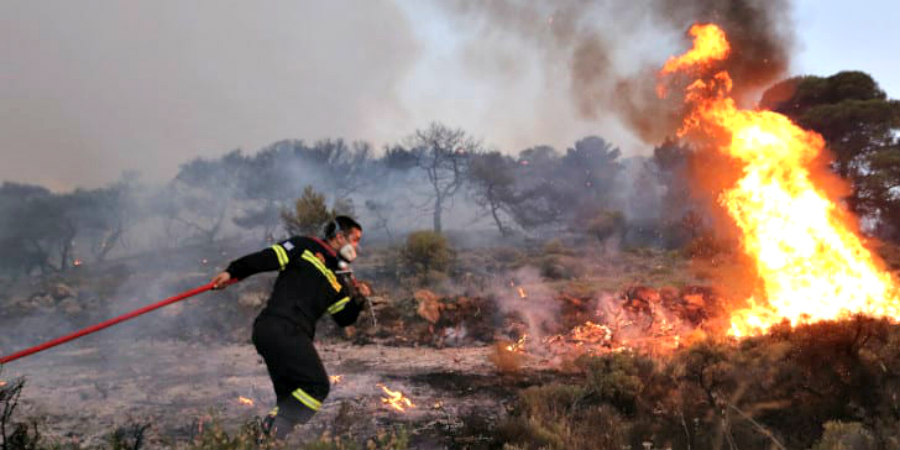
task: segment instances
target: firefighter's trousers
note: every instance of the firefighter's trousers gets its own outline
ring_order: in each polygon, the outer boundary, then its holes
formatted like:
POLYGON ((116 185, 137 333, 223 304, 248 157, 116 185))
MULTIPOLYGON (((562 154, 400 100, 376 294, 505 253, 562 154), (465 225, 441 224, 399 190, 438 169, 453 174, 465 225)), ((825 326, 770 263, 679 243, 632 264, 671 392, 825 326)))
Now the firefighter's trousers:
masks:
POLYGON ((259 316, 254 323, 252 339, 257 351, 264 359, 275 390, 277 405, 271 414, 275 414, 275 436, 283 439, 297 424, 306 423, 318 410, 329 392, 330 384, 328 376, 310 338, 294 324, 283 318, 271 316, 259 316))

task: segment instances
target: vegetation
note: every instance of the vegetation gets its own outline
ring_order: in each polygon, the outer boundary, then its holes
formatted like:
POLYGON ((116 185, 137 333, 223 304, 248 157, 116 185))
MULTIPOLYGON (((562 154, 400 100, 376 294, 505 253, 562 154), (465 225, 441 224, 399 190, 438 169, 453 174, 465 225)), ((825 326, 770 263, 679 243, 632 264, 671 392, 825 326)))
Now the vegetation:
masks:
POLYGON ((697 448, 897 448, 900 440, 897 430, 900 425, 900 371, 900 355, 890 349, 900 344, 900 327, 886 321, 859 317, 852 320, 822 323, 794 328, 784 324, 769 335, 740 341, 706 340, 683 349, 667 360, 656 360, 627 352, 583 358, 576 363, 581 375, 576 381, 527 388, 520 393, 516 411, 499 429, 498 441, 512 448, 648 448, 697 448))

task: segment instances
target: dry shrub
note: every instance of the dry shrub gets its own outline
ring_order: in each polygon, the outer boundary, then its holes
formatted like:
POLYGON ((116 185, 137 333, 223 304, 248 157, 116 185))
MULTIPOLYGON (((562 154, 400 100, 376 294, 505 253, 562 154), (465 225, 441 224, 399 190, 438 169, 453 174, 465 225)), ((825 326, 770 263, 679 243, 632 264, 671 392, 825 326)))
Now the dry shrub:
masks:
POLYGON ((220 450, 265 449, 273 449, 282 448, 282 444, 272 439, 266 438, 262 430, 260 419, 252 419, 245 422, 237 431, 231 432, 225 429, 217 414, 212 413, 199 419, 193 428, 195 432, 193 437, 185 448, 193 450, 220 450))
POLYGON ((505 443, 505 448, 580 449, 592 449, 623 448, 626 442, 625 437, 627 425, 616 411, 607 405, 597 404, 586 401, 588 394, 584 387, 565 384, 551 384, 544 386, 536 386, 530 387, 521 392, 519 398, 519 409, 514 416, 499 425, 497 431, 497 438, 505 443))
POLYGON ((18 406, 19 399, 25 383, 24 377, 0 385, 0 450, 28 450, 44 448, 45 444, 38 429, 36 421, 23 422, 13 421, 13 416, 18 406))
POLYGON ((825 423, 823 437, 811 448, 814 450, 874 450, 878 448, 877 444, 873 435, 860 422, 852 422, 830 421, 825 423))

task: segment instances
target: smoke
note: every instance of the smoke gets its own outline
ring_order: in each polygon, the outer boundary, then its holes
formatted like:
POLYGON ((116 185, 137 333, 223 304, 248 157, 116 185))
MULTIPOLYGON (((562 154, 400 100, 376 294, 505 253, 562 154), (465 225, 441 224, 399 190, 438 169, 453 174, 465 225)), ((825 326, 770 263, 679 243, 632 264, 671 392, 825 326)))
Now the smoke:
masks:
POLYGON ((136 4, 102 1, 88 5, 65 2, 5 2, 0 8, 0 60, 4 61, 4 83, 0 83, 0 143, 6 153, 0 179, 44 184, 55 190, 96 185, 116 178, 122 170, 140 169, 152 182, 172 176, 178 165, 194 156, 212 156, 239 147, 254 148, 292 136, 314 139, 336 136, 352 139, 386 139, 382 126, 404 119, 406 113, 397 98, 401 83, 419 52, 408 20, 395 3, 362 1, 253 3, 206 1, 188 4, 169 0, 136 4))
MULTIPOLYGON (((478 61, 504 60, 504 53, 513 48, 526 55, 537 54, 545 88, 552 91, 564 85, 572 108, 580 118, 599 122, 614 118, 646 143, 655 144, 674 132, 680 122, 680 102, 676 100, 660 100, 655 92, 656 73, 668 56, 679 52, 688 42, 683 35, 690 25, 697 22, 716 22, 727 32, 734 50, 727 67, 735 82, 737 98, 747 101, 786 72, 794 40, 790 1, 735 0, 727 1, 702 0, 649 2, 587 1, 528 1, 502 0, 487 2, 460 1, 440 3, 462 23, 474 25, 478 31, 470 39, 471 52, 480 54, 478 61)), ((476 61, 471 68, 488 76, 499 76, 497 72, 520 71, 522 65, 480 64, 476 61)), ((555 104, 538 104, 533 107, 537 110, 555 108, 555 104)))
POLYGON ((559 303, 554 298, 554 292, 548 285, 537 269, 532 267, 524 267, 504 276, 492 278, 492 283, 488 289, 488 294, 494 298, 502 314, 518 316, 526 326, 526 330, 518 330, 526 332, 531 340, 538 341, 550 333, 555 331, 558 326, 559 312, 559 303))

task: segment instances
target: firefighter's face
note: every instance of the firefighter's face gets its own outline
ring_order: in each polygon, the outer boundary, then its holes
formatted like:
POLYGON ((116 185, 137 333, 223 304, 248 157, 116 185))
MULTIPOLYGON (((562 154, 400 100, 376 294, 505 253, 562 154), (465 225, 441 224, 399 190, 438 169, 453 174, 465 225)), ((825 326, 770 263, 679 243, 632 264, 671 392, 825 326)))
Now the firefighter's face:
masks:
POLYGON ((354 250, 358 250, 358 246, 361 239, 362 233, 359 229, 354 228, 347 232, 341 232, 337 234, 338 242, 337 249, 349 243, 354 249, 354 250))

